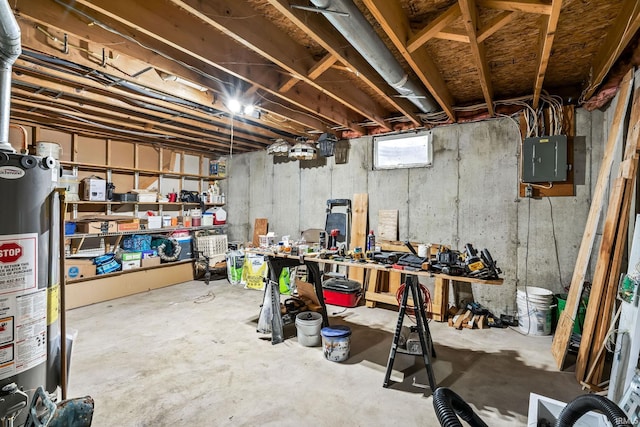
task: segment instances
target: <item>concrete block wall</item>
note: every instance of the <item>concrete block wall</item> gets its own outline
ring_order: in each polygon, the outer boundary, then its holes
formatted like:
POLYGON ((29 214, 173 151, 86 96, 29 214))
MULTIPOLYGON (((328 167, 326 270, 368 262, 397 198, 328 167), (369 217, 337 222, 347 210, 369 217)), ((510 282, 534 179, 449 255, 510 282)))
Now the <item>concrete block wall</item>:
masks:
POLYGON ((372 137, 352 139, 348 164, 337 165, 331 157, 322 165, 308 165, 304 162, 292 161, 280 162, 263 152, 235 155, 229 162, 227 186, 230 241, 251 241, 254 218, 261 217, 269 218, 269 229, 279 235, 298 236, 303 229, 324 227, 326 199, 353 198, 354 193, 369 193, 369 228, 376 230, 378 211, 382 209, 399 209, 399 240, 448 244, 462 250, 465 243, 472 243, 477 249, 488 248, 502 270, 505 281, 502 286, 473 285, 474 299, 497 313, 515 314, 516 310, 516 287, 525 285, 543 287, 560 294, 570 283, 587 216, 612 113, 611 107, 606 112, 576 110, 577 135, 575 147, 576 196, 521 200, 518 195, 520 137, 517 122, 509 118, 440 127, 433 130, 434 166, 427 168, 372 171, 372 137))

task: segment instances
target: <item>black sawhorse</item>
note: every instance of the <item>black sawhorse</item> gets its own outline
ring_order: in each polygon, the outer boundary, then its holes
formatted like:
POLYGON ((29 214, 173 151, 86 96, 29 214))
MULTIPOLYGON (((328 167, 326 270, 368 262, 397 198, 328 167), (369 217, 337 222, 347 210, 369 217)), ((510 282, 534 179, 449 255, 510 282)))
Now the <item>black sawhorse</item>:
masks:
POLYGON ((417 278, 407 273, 406 281, 400 305, 398 320, 395 333, 388 360, 386 373, 383 385, 385 388, 389 386, 390 378, 397 352, 398 353, 423 356, 424 361, 428 376, 429 384, 432 394, 436 387, 436 383, 432 367, 431 358, 436 356, 428 325, 424 308, 424 301, 421 294, 418 289, 419 285, 417 278), (398 347, 400 337, 405 314, 406 314, 409 296, 410 290, 415 307, 415 313, 417 326, 421 347, 421 353, 414 353, 398 347))
POLYGON ((272 284, 267 286, 271 291, 270 297, 273 315, 272 320, 272 344, 277 344, 284 341, 283 324, 283 320, 280 314, 280 301, 279 278, 283 268, 288 267, 296 267, 304 264, 307 269, 308 281, 314 285, 315 292, 322 309, 322 327, 329 327, 329 320, 323 295, 322 280, 322 275, 320 271, 318 263, 304 260, 303 258, 287 258, 268 255, 265 257, 268 263, 269 275, 272 284))

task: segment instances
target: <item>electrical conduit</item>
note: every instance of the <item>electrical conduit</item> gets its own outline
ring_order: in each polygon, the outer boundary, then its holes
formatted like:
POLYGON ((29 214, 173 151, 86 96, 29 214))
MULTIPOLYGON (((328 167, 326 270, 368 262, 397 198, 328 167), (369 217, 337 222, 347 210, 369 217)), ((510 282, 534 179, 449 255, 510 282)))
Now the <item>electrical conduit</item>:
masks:
POLYGON ((21 53, 21 33, 18 24, 7 0, 0 0, 0 151, 16 152, 8 142, 10 110, 11 84, 11 75, 12 65, 21 53))

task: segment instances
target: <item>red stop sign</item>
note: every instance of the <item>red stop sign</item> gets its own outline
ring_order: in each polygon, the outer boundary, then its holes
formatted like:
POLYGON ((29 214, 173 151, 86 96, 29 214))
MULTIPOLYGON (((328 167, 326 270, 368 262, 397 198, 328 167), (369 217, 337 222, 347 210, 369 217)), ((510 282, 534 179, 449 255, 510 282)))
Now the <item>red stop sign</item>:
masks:
POLYGON ((22 256, 23 252, 23 248, 18 244, 13 242, 6 243, 0 244, 0 263, 11 263, 16 261, 22 256))

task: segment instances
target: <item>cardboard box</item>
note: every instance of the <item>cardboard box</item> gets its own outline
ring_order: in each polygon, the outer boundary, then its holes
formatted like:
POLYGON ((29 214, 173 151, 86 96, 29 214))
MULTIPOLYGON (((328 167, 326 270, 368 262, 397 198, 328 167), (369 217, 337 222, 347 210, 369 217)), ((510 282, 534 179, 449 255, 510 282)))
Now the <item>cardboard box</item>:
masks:
POLYGON ((90 201, 106 201, 106 180, 93 176, 82 179, 83 189, 83 200, 90 201))
POLYGON ((135 251, 133 252, 124 252, 121 254, 121 258, 123 263, 125 262, 138 260, 138 261, 142 259, 142 252, 139 252, 135 251))
POLYGON ((65 260, 65 279, 70 280, 91 277, 96 276, 96 266, 94 265, 92 260, 84 259, 79 259, 69 258, 65 260))
POLYGON ((123 260, 121 266, 122 264, 122 271, 135 269, 140 268, 141 264, 141 259, 136 259, 138 260, 125 261, 123 260))
POLYGON ((146 257, 141 260, 141 267, 146 268, 144 267, 149 267, 156 266, 161 264, 161 260, 159 256, 155 256, 153 257, 146 257))
POLYGON ((117 230, 121 232, 124 231, 136 231, 140 229, 140 220, 137 218, 132 218, 131 220, 125 221, 118 221, 117 224, 117 230))
POLYGON ((92 234, 111 233, 117 232, 117 226, 115 221, 88 221, 84 222, 76 222, 76 233, 88 233, 92 234))

